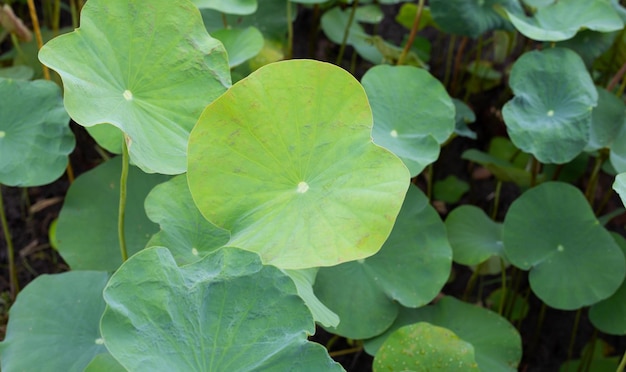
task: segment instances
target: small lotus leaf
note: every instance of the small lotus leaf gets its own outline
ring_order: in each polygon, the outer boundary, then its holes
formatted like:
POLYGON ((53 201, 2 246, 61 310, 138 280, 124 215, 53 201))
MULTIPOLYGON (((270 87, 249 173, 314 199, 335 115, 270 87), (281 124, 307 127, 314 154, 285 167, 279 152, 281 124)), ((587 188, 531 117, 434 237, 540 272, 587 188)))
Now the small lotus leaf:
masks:
POLYGON ((504 297, 504 301, 512 301, 512 308, 507 315, 507 318, 512 321, 524 319, 527 315, 529 310, 529 305, 527 299, 522 296, 522 294, 514 293, 509 289, 504 292, 500 288, 492 292, 491 292, 487 299, 490 309, 497 312, 500 307, 503 300, 503 293, 505 293, 504 297))
POLYGON ((496 29, 505 29, 510 28, 509 22, 504 18, 494 9, 494 5, 499 4, 506 5, 513 2, 510 0, 430 0, 430 8, 433 19, 444 32, 476 38, 488 31, 496 29))
POLYGON ((81 11, 81 26, 76 31, 56 38, 47 43, 40 52, 41 61, 57 71, 63 79, 65 92, 65 106, 72 119, 85 127, 109 122, 126 133, 132 161, 145 171, 172 174, 184 173, 186 169, 186 147, 190 131, 204 107, 231 86, 225 50, 219 41, 209 36, 203 26, 198 9, 188 0, 172 2, 168 0, 90 0, 81 11))
POLYGON ((469 343, 461 339, 453 332, 445 328, 436 326, 425 322, 421 322, 410 325, 404 326, 394 331, 385 341, 376 354, 373 366, 373 371, 424 371, 479 371, 478 366, 475 360, 474 347, 469 343))
POLYGON ((153 188, 145 199, 145 212, 150 220, 160 225, 161 230, 151 237, 146 246, 167 246, 179 265, 189 264, 196 261, 208 253, 225 245, 228 241, 230 236, 229 232, 214 225, 205 219, 195 205, 187 185, 187 179, 183 174, 153 188))
POLYGON ((583 359, 565 361, 560 367, 559 372, 580 371, 586 369, 589 371, 598 372, 615 372, 620 362, 620 357, 618 356, 609 357, 607 356, 611 351, 614 348, 601 338, 597 338, 583 347, 581 355, 583 359), (590 358, 588 358, 590 352, 589 347, 593 347, 590 358))
MULTIPOLYGON (((395 18, 396 22, 408 29, 412 29, 418 8, 417 4, 407 3, 403 3, 398 13, 395 18)), ((423 7, 422 12, 417 30, 419 31, 428 26, 436 26, 433 20, 431 12, 429 7, 423 7)))
POLYGON ((461 158, 483 165, 487 169, 499 180, 505 182, 513 182, 522 187, 527 187, 530 185, 531 175, 527 170, 521 169, 513 164, 497 157, 475 149, 470 149, 463 152, 461 158))
POLYGON ((378 4, 370 4, 358 7, 355 12, 355 20, 359 22, 367 23, 372 24, 377 24, 381 22, 384 18, 384 14, 378 4))
POLYGON ((227 248, 216 251, 189 265, 178 267, 168 250, 162 247, 153 247, 136 254, 123 264, 111 278, 104 290, 104 299, 108 305, 101 320, 101 330, 107 349, 128 370, 179 371, 224 371, 283 370, 340 371, 341 367, 332 361, 322 346, 307 341, 307 334, 312 334, 315 329, 309 310, 298 295, 291 279, 275 267, 262 265, 256 254, 235 248, 227 248))
POLYGON ((552 48, 547 50, 529 52, 521 56, 514 64, 509 81, 515 97, 504 106, 502 112, 512 142, 523 151, 531 153, 542 163, 565 163, 571 160, 581 152, 588 142, 593 108, 597 105, 598 95, 595 87, 580 57, 572 50, 561 48, 552 48))
MULTIPOLYGON (((116 157, 87 172, 80 175, 70 187, 58 219, 56 234, 59 253, 73 270, 91 270, 114 271, 122 262, 119 245, 117 225, 119 200, 119 185, 121 169, 121 157, 116 157)), ((130 167, 128 179, 126 212, 125 217, 125 228, 128 253, 130 255, 144 248, 151 236, 158 231, 158 227, 146 217, 143 206, 144 199, 150 190, 156 185, 167 180, 166 176, 145 174, 135 167, 130 167)))
POLYGON ((476 133, 469 128, 468 125, 476 121, 476 117, 474 113, 470 107, 462 101, 453 97, 452 101, 455 107, 455 133, 460 136, 466 137, 472 139, 476 139, 477 137, 476 133))
POLYGON ((565 310, 571 310, 590 305, 607 298, 617 290, 626 274, 626 265, 623 253, 605 228, 600 225, 584 196, 577 188, 563 182, 547 182, 525 192, 511 205, 505 218, 503 229, 503 239, 506 256, 513 265, 525 270, 530 270, 529 279, 530 285, 535 294, 549 306, 565 310))
POLYGON ((576 34, 573 38, 557 43, 556 46, 572 49, 580 55, 586 65, 590 70, 593 65, 595 60, 608 50, 610 49, 618 34, 618 32, 602 32, 590 30, 582 30, 576 34))
POLYGON ((388 336, 401 327, 419 322, 427 322, 433 325, 446 328, 453 332, 462 340, 471 344, 474 349, 475 359, 481 371, 517 371, 517 367, 522 355, 522 347, 521 338, 518 332, 506 319, 487 309, 469 304, 452 297, 446 296, 435 304, 417 309, 402 308, 396 321, 385 333, 364 343, 365 351, 372 355, 376 355, 379 349, 388 336))
POLYGON ((423 306, 432 300, 439 292, 448 279, 451 267, 451 249, 448 243, 444 224, 424 194, 416 186, 411 186, 402 209, 391 234, 381 250, 375 255, 364 260, 348 262, 341 265, 320 269, 315 282, 314 289, 320 300, 340 317, 340 324, 332 332, 351 338, 360 339, 374 336, 386 330, 393 322, 398 312, 399 304, 410 307, 423 306))
MULTIPOLYGON (((605 333, 615 335, 626 335, 626 280, 624 280, 616 292, 607 299, 600 302, 592 306, 589 311, 589 317, 592 323, 596 328, 605 333)), ((626 240, 621 236, 615 233, 611 234, 621 249, 626 258, 626 240)))
POLYGON ((286 269, 296 269, 330 265, 370 256, 378 251, 391 231, 409 183, 409 173, 398 157, 371 142, 372 118, 365 93, 359 84, 350 74, 336 66, 312 60, 291 60, 267 65, 237 83, 227 92, 207 107, 191 134, 189 145, 189 188, 199 210, 209 221, 231 232, 231 245, 260 253, 264 262, 286 269))
POLYGON ((198 8, 206 8, 215 10, 222 13, 240 15, 246 15, 254 13, 257 9, 257 0, 191 0, 198 8))
POLYGON ((503 257, 502 232, 502 224, 495 222, 488 217, 483 210, 471 205, 463 205, 454 209, 447 217, 445 223, 448 234, 448 238, 453 251, 453 258, 455 262, 466 265, 477 265, 482 263, 490 257, 495 256, 503 257))
POLYGON ((63 174, 68 163, 68 155, 74 149, 75 139, 69 127, 69 117, 64 108, 59 87, 53 82, 41 80, 35 81, 24 81, 0 78, 0 111, 2 115, 0 122, 0 184, 5 184, 11 186, 36 186, 51 183, 63 174))
POLYGON ((400 157, 409 169, 411 176, 415 176, 438 158, 440 145, 447 140, 454 130, 455 122, 455 108, 443 85, 426 71, 412 66, 396 66, 380 65, 372 68, 363 76, 362 83, 368 97, 374 117, 374 126, 372 134, 375 143, 390 150, 400 157))
POLYGON ((626 117, 626 106, 622 100, 602 87, 597 87, 598 95, 598 106, 593 109, 592 116, 592 122, 589 140, 585 150, 589 152, 598 150, 606 147, 610 147, 622 128, 626 117))
POLYGON ((104 272, 73 271, 65 273, 52 275, 41 275, 31 282, 19 295, 10 310, 10 317, 7 327, 5 340, 0 344, 2 371, 38 371, 44 369, 48 371, 82 371, 98 353, 108 353, 100 337, 99 322, 105 308, 102 292, 108 279, 108 274, 104 272))
POLYGON ((223 44, 228 54, 228 61, 231 68, 235 67, 254 57, 262 50, 264 43, 263 36, 259 30, 254 27, 249 27, 244 29, 234 28, 223 29, 212 33, 212 36, 221 41, 223 44))
POLYGON ((534 14, 530 17, 526 15, 521 7, 507 7, 505 10, 511 22, 519 32, 531 39, 541 41, 560 41, 572 38, 582 28, 604 32, 617 31, 624 27, 623 22, 609 0, 571 0, 567 1, 555 1, 548 5, 537 8, 534 14))
POLYGON ((461 198, 464 194, 468 192, 470 187, 468 183, 464 181, 453 175, 448 175, 445 179, 436 181, 433 188, 433 193, 435 200, 439 200, 443 201, 447 203, 455 203, 459 202, 461 198))

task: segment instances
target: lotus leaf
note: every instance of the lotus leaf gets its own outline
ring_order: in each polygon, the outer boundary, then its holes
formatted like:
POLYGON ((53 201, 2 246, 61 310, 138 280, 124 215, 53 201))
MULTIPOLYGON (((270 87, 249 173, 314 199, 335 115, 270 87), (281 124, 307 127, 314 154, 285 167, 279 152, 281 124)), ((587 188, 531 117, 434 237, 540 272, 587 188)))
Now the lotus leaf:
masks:
POLYGON ((510 28, 509 22, 504 18, 494 9, 494 5, 498 4, 507 5, 514 2, 510 0, 430 0, 430 10, 434 20, 444 32, 476 38, 488 31, 496 29, 510 28))
POLYGON ((204 8, 213 9, 221 13, 241 15, 246 15, 254 13, 257 9, 257 0, 191 0, 198 8, 204 8))
POLYGON ((463 205, 454 209, 448 216, 445 222, 451 247, 453 250, 453 258, 455 262, 466 265, 477 265, 483 263, 490 257, 494 256, 503 257, 502 230, 502 224, 495 222, 488 217, 483 210, 471 205, 463 205))

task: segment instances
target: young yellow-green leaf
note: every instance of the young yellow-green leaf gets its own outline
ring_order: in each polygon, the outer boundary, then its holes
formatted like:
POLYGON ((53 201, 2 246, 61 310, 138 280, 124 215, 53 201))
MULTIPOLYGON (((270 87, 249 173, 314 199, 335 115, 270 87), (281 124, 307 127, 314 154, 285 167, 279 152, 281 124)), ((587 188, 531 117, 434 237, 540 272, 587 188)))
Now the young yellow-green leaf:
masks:
POLYGON ((76 122, 84 126, 109 123, 119 128, 127 134, 130 155, 133 162, 148 173, 178 174, 186 171, 186 148, 190 131, 205 106, 225 91, 230 85, 230 75, 225 50, 219 41, 209 36, 204 27, 198 9, 188 0, 90 0, 81 11, 80 29, 52 40, 43 47, 39 55, 42 62, 57 71, 62 76, 65 92, 64 100, 67 111, 76 122))
POLYGON ((267 65, 237 83, 204 111, 190 137, 188 183, 193 198, 200 211, 209 221, 231 232, 231 245, 259 253, 265 263, 288 269, 329 266, 370 256, 378 251, 390 233, 409 184, 408 170, 395 155, 373 143, 371 138, 372 116, 364 90, 350 74, 334 65, 310 60, 292 60, 267 65))
POLYGON ((246 15, 254 13, 257 9, 257 0, 191 0, 198 8, 204 8, 213 9, 219 12, 229 14, 242 15, 246 15))
POLYGON ((314 333, 315 327, 310 311, 298 295, 291 279, 276 267, 262 265, 258 255, 231 247, 220 249, 189 265, 178 267, 169 251, 163 247, 153 247, 136 254, 123 264, 111 278, 104 290, 104 296, 107 306, 101 321, 101 330, 107 349, 127 370, 160 371, 306 371, 341 371, 341 367, 332 361, 322 346, 307 341, 307 335, 314 333))
POLYGON ((65 170, 68 162, 68 155, 74 149, 75 139, 69 127, 69 117, 64 108, 59 87, 53 82, 41 80, 33 81, 24 81, 0 78, 0 111, 1 115, 0 124, 0 184, 22 187, 44 185, 52 182, 61 176, 65 170))

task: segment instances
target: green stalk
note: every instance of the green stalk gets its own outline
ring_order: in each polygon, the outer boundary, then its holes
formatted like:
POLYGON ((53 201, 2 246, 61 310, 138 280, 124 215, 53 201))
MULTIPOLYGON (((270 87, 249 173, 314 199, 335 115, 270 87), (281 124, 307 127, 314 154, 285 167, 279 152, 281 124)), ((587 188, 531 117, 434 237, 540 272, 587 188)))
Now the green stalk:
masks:
POLYGON ((590 205, 593 206, 594 196, 597 184, 599 179, 599 175, 603 164, 608 158, 609 154, 605 149, 599 151, 599 155, 596 159, 589 182, 586 189, 585 194, 590 205))
POLYGON ((530 353, 533 354, 536 349, 543 324, 545 317, 547 306, 543 301, 540 310, 539 316, 535 330, 532 338, 531 347, 530 353))
POLYGON ((433 193, 433 182, 434 170, 433 165, 432 163, 427 166, 426 174, 427 188, 427 197, 429 201, 432 201, 433 193))
POLYGON ((355 14, 359 1, 360 0, 354 0, 351 11, 349 17, 348 22, 344 31, 344 33, 338 56, 336 61, 336 65, 340 65, 344 54, 348 36, 349 36, 350 28, 352 23, 354 19, 355 14))
POLYGON ((597 329, 594 329, 593 333, 587 347, 585 351, 581 357, 580 365, 577 371, 589 371, 591 364, 593 361, 593 356, 596 345, 598 333, 597 329))
POLYGON ((60 18, 61 3, 60 0, 54 0, 51 18, 52 16, 51 23, 54 36, 55 35, 57 35, 59 30, 60 18))
POLYGON ((449 88, 450 77, 451 73, 452 63, 456 39, 456 35, 452 34, 450 37, 448 52, 446 60, 446 66, 444 78, 444 85, 445 87, 449 88))
POLYGON ((505 285, 507 284, 506 279, 506 266, 503 258, 500 258, 501 270, 502 283, 501 292, 501 297, 499 306, 498 310, 498 314, 501 315, 503 314, 504 307, 506 300, 507 291, 506 290, 507 286, 505 285))
POLYGON ((73 29, 78 28, 79 23, 78 18, 78 12, 77 7, 76 0, 70 0, 70 8, 72 23, 73 29))
POLYGON ((424 0, 419 0, 417 11, 414 20, 407 42, 398 59, 397 65, 402 65, 406 57, 407 56, 416 36, 422 14, 424 6, 424 0))
POLYGON ((624 372, 624 371, 626 368, 626 350, 617 369, 616 372, 624 372))
POLYGON ((568 348, 568 355, 566 363, 566 371, 570 370, 569 369, 569 364, 572 358, 574 345, 580 322, 581 312, 582 314, 582 308, 579 308, 576 313, 574 324, 570 337, 570 342, 568 348))
POLYGON ((502 185, 502 181, 498 180, 496 186, 496 187, 494 199, 493 211, 492 209, 491 219, 495 221, 497 216, 497 212, 499 207, 499 203, 501 192, 502 185))
POLYGON ((14 247, 9 229, 8 222, 5 214, 3 202, 3 198, 1 192, 2 185, 0 183, 0 219, 2 224, 5 240, 7 244, 8 257, 10 282, 10 288, 11 298, 15 299, 19 290, 19 286, 16 269, 15 262, 15 252, 14 247))
POLYGON ((120 195, 118 215, 118 236, 122 261, 125 262, 128 258, 128 256, 125 238, 125 210, 127 194, 127 185, 129 166, 129 154, 125 135, 123 140, 122 151, 122 169, 120 179, 120 195))
POLYGON ((462 300, 467 302, 470 294, 473 290, 475 286, 475 284, 479 275, 479 273, 482 264, 479 264, 475 269, 467 284, 463 295, 462 300))
POLYGON ((286 14, 287 20, 288 42, 287 48, 286 59, 291 59, 293 55, 293 45, 294 33, 292 19, 292 10, 291 1, 287 0, 287 7, 286 14))
POLYGON ((541 163, 535 158, 537 157, 532 156, 531 175, 530 186, 531 188, 537 185, 537 179, 541 165, 541 163))

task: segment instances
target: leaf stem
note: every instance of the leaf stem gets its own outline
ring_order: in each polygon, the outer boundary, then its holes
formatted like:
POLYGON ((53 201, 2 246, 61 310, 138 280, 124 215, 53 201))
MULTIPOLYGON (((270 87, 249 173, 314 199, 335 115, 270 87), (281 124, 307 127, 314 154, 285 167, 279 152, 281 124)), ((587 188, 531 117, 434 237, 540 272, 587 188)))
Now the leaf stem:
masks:
POLYGON ((444 79, 444 87, 445 85, 448 89, 449 87, 450 77, 452 65, 453 56, 454 52, 454 48, 456 40, 456 35, 452 34, 450 37, 450 39, 446 61, 446 65, 444 79))
POLYGON ((344 33, 338 56, 336 61, 336 65, 340 65, 343 58, 348 37, 350 32, 350 28, 354 19, 359 0, 354 0, 352 6, 352 7, 346 27, 344 33))
POLYGON ((626 61, 612 78, 606 88, 611 93, 617 84, 623 77, 626 72, 626 61))
POLYGON ((125 238, 125 210, 127 194, 127 184, 129 168, 129 156, 127 142, 127 137, 125 134, 124 137, 122 147, 122 167, 120 179, 120 195, 118 215, 118 236, 122 261, 125 262, 128 258, 128 256, 125 238))
POLYGON ((603 164, 609 156, 608 152, 604 149, 599 150, 599 156, 597 156, 585 193, 585 195, 590 205, 593 206, 594 196, 596 188, 599 178, 600 171, 603 164))
POLYGON ((616 372, 624 372, 624 371, 626 368, 626 351, 625 351, 623 356, 618 367, 617 368, 616 372))
POLYGON ((495 221, 496 219, 499 206, 500 194, 501 196, 502 181, 498 180, 496 184, 493 209, 492 210, 491 219, 495 221))
POLYGON ((582 308, 579 308, 576 313, 574 324, 570 337, 570 341, 568 349, 568 355, 566 363, 566 370, 569 370, 569 364, 572 358, 574 345, 576 339, 576 335, 578 332, 582 310, 582 308))
POLYGON ((329 352, 329 356, 334 357, 355 353, 360 351, 364 348, 361 346, 358 347, 354 347, 349 349, 340 350, 332 352, 329 352))
POLYGON ((417 33, 424 6, 425 0, 419 0, 416 15, 407 41, 397 61, 397 65, 401 65, 404 64, 404 61, 409 52, 410 49, 413 44, 415 37, 417 33))
MULTIPOLYGON (((33 0, 27 0, 27 2, 30 14, 31 20, 33 24, 33 30, 35 34, 37 42, 38 48, 40 50, 43 45, 43 41, 39 24, 39 22, 36 11, 35 5, 33 0)), ((50 73, 48 67, 44 64, 42 64, 43 75, 46 80, 50 80, 50 73)))
POLYGON ((290 0, 287 0, 287 6, 286 13, 287 23, 288 39, 287 44, 288 42, 287 48, 286 59, 291 59, 293 55, 293 43, 294 35, 292 15, 292 5, 290 0))
POLYGON ((501 274, 502 285, 501 290, 501 296, 498 310, 498 314, 501 315, 503 314, 505 302, 506 302, 507 291, 506 270, 506 266, 503 258, 501 257, 500 256, 501 274))
POLYGON ((10 286, 10 290, 11 298, 15 299, 19 290, 19 286, 16 269, 15 262, 15 252, 14 247, 9 229, 8 223, 4 209, 2 193, 1 192, 2 186, 0 183, 0 219, 2 224, 5 240, 7 244, 8 262, 9 266, 10 286))

